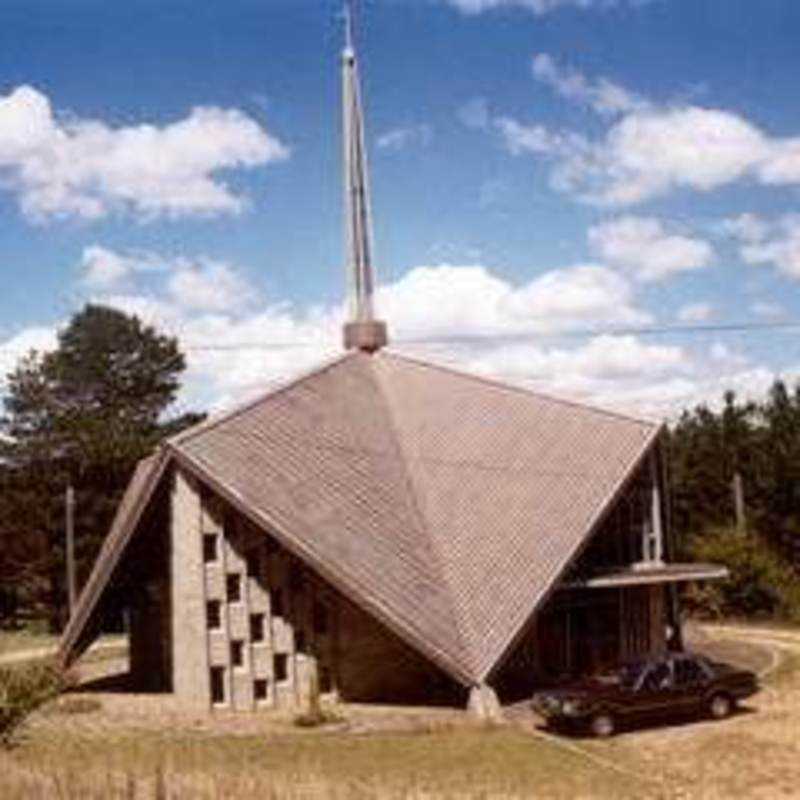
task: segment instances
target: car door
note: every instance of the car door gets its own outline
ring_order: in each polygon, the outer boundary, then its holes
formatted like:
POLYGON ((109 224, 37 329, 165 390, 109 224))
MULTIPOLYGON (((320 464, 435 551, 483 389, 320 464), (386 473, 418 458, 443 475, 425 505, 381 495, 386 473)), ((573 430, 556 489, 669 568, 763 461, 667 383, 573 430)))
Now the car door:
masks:
POLYGON ((692 711, 701 707, 704 701, 705 692, 710 679, 708 673, 696 659, 690 656, 682 656, 675 659, 674 666, 676 703, 685 711, 692 711))
POLYGON ((635 696, 635 713, 640 716, 653 717, 660 716, 672 707, 674 686, 673 682, 672 665, 670 659, 660 659, 651 664, 641 678, 635 696))

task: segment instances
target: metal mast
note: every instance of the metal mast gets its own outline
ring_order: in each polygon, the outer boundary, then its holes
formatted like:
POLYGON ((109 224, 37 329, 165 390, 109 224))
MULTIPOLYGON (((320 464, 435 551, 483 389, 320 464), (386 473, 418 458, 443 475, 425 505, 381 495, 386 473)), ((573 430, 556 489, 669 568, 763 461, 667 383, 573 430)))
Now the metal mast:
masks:
POLYGON ((354 17, 352 0, 346 0, 344 12, 346 29, 346 41, 342 56, 342 81, 346 251, 349 291, 349 318, 344 327, 344 344, 346 349, 358 349, 369 352, 377 351, 387 343, 387 329, 385 323, 374 318, 374 273, 372 263, 372 239, 369 182, 364 131, 364 122, 354 37, 354 17))

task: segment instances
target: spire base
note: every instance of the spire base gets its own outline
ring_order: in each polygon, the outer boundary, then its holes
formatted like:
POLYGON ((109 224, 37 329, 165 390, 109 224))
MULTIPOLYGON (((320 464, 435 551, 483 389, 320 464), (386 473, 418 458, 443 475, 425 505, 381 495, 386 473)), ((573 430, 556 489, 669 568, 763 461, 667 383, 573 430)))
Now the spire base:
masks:
POLYGON ((343 331, 344 345, 346 350, 355 349, 370 353, 378 351, 388 343, 388 335, 386 322, 374 320, 372 321, 363 321, 349 322, 344 325, 343 331))

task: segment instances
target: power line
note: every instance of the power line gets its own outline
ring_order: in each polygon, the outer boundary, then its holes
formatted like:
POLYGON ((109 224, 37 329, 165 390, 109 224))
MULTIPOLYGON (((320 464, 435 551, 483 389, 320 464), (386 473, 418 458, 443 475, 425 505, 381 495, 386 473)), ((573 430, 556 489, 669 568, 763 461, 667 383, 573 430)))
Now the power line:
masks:
POLYGON ((769 323, 741 322, 721 323, 705 325, 679 325, 569 329, 561 331, 543 332, 483 334, 458 334, 409 338, 395 341, 406 344, 427 343, 446 343, 518 342, 526 342, 537 339, 591 338, 602 336, 660 336, 771 331, 800 329, 800 320, 792 320, 769 323))
MULTIPOLYGON (((603 336, 645 336, 700 335, 734 333, 750 333, 800 330, 800 320, 786 320, 773 322, 736 322, 701 325, 678 325, 568 329, 560 331, 532 331, 521 333, 493 333, 428 335, 416 337, 400 337, 391 341, 395 344, 464 344, 532 342, 539 340, 552 340, 576 338, 591 338, 603 336)), ((185 352, 232 352, 250 350, 282 350, 323 347, 332 344, 332 340, 297 340, 280 342, 244 341, 225 344, 190 342, 180 345, 185 352)), ((0 348, 0 354, 13 355, 23 355, 37 348, 5 348, 0 348)))

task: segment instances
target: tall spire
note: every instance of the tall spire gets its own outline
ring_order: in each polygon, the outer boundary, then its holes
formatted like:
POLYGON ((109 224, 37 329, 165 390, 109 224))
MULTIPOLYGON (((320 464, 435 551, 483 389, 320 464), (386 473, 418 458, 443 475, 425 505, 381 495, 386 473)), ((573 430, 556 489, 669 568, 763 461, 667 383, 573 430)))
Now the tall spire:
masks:
POLYGON ((344 344, 346 349, 358 349, 372 353, 387 344, 387 331, 385 323, 374 318, 374 275, 372 263, 372 239, 369 185, 362 105, 355 46, 353 0, 345 0, 346 41, 342 56, 342 82, 344 166, 346 233, 346 250, 349 290, 349 318, 344 327, 344 344))

